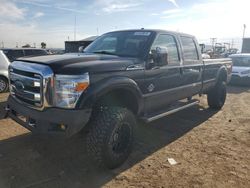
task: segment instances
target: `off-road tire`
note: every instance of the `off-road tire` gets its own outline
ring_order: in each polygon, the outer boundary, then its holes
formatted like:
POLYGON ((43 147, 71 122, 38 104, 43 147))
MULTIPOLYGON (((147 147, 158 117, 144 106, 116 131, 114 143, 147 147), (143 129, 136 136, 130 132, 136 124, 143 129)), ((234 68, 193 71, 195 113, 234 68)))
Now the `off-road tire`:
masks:
POLYGON ((220 110, 224 105, 226 98, 227 94, 226 83, 223 81, 221 81, 216 84, 216 85, 212 90, 208 92, 207 97, 208 104, 211 109, 220 110))
POLYGON ((92 117, 88 134, 86 140, 88 154, 97 162, 99 166, 106 168, 111 169, 115 168, 121 165, 128 157, 131 152, 133 144, 133 130, 136 125, 136 121, 134 116, 132 112, 125 108, 121 107, 104 107, 106 108, 101 108, 98 112, 94 113, 96 117, 92 117))
POLYGON ((4 77, 0 76, 0 93, 3 93, 7 91, 9 86, 8 87, 9 83, 8 85, 8 80, 4 77))

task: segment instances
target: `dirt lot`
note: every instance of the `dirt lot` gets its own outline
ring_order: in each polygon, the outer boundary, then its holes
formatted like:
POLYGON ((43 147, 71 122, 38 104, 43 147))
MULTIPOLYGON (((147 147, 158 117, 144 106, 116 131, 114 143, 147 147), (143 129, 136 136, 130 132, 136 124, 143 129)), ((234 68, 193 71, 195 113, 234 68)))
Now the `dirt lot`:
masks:
MULTIPOLYGON (((86 155, 86 151, 84 147, 84 140, 80 135, 68 140, 48 140, 36 137, 26 130, 9 119, 3 119, 0 116, 0 188, 47 187, 55 188, 58 187, 98 187, 102 186, 107 187, 223 187, 250 187, 250 88, 230 87, 229 92, 228 99, 224 108, 218 112, 209 110, 205 101, 206 97, 202 98, 202 104, 170 116, 148 125, 140 123, 139 128, 136 135, 137 139, 133 152, 129 159, 121 168, 111 171, 98 169, 86 155), (166 159, 174 158, 179 164, 171 166, 166 159)), ((1 108, 3 106, 7 96, 2 94, 0 97, 1 108)))

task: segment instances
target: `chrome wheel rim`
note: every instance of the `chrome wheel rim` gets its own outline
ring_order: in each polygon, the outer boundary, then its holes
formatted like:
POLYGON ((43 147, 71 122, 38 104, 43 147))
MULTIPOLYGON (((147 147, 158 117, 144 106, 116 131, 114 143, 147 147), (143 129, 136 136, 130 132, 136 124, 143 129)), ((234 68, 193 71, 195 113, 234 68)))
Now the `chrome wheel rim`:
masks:
POLYGON ((0 92, 3 92, 6 88, 6 82, 4 80, 0 79, 0 92))

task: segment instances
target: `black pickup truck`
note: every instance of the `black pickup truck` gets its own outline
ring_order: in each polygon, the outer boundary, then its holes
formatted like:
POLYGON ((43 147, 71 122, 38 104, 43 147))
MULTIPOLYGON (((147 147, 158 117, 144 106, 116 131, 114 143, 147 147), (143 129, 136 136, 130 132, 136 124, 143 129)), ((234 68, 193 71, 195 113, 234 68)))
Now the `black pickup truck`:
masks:
POLYGON ((159 30, 130 30, 110 32, 101 36, 81 53, 60 55, 55 55, 18 59, 9 66, 10 84, 10 94, 6 108, 7 115, 20 124, 34 133, 72 136, 86 128, 88 133, 86 140, 88 151, 99 164, 108 168, 115 168, 126 160, 131 150, 133 141, 133 129, 136 125, 136 120, 140 119, 146 122, 150 122, 199 103, 192 96, 206 94, 210 108, 215 109, 221 109, 226 99, 226 85, 231 76, 232 63, 230 59, 210 60, 203 61, 200 52, 198 44, 194 36, 181 33, 159 30))

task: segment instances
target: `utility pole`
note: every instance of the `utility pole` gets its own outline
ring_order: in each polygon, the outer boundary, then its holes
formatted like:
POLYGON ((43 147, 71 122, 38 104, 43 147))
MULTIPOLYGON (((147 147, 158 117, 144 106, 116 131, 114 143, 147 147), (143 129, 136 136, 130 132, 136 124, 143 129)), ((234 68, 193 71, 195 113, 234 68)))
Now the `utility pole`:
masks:
POLYGON ((16 42, 16 48, 18 48, 18 42, 16 42))
POLYGON ((243 53, 243 51, 244 41, 246 28, 246 24, 243 24, 243 33, 242 42, 242 46, 241 53, 243 53))
POLYGON ((245 23, 243 26, 243 41, 245 37, 246 25, 245 23))
POLYGON ((74 30, 74 41, 76 41, 76 17, 75 15, 75 19, 74 30))
POLYGON ((217 42, 217 38, 211 38, 211 41, 213 50, 214 52, 215 44, 217 42))

